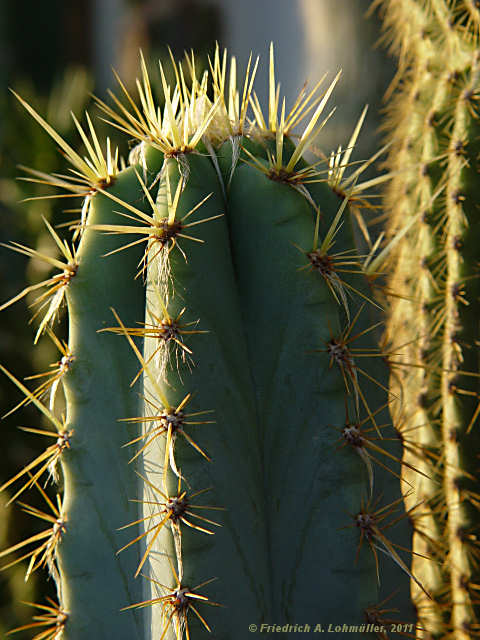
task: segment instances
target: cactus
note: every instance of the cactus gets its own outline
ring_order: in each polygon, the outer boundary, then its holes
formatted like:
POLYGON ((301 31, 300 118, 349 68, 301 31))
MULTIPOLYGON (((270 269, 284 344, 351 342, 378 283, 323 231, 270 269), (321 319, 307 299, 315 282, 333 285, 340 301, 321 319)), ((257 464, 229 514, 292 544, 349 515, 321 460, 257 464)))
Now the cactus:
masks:
POLYGON ((396 296, 389 298, 387 331, 394 353, 390 388, 404 398, 396 409, 394 422, 406 431, 405 460, 426 473, 416 484, 416 492, 407 498, 407 507, 412 510, 414 558, 412 568, 434 600, 427 600, 424 593, 413 585, 413 599, 417 609, 422 638, 453 638, 463 640, 478 635, 478 543, 479 500, 477 474, 479 450, 478 443, 479 390, 478 343, 479 288, 476 232, 478 213, 478 118, 479 36, 480 15, 477 3, 460 0, 449 2, 441 0, 397 2, 386 0, 382 3, 387 40, 400 59, 396 90, 388 106, 391 149, 387 167, 396 174, 388 186, 385 197, 388 237, 394 237, 407 222, 411 226, 391 255, 386 288, 396 296))
MULTIPOLYGON (((234 58, 227 83, 227 58, 216 51, 208 72, 198 78, 193 57, 186 59, 192 81, 187 85, 185 66, 174 63, 175 89, 168 86, 162 66, 163 110, 155 102, 144 60, 138 88, 140 108, 120 81, 121 98, 112 94, 114 107, 97 101, 110 123, 138 142, 124 169, 108 143, 105 155, 89 118, 87 132, 77 125, 88 156, 79 155, 24 101, 24 106, 55 140, 75 169, 70 177, 32 173, 40 180, 85 198, 71 243, 46 224, 65 260, 44 256, 18 243, 9 248, 42 259, 61 272, 21 292, 1 308, 39 289, 40 319, 35 341, 52 327, 64 299, 69 313, 68 343, 53 337, 64 355, 54 374, 33 390, 2 368, 24 397, 20 404, 33 403, 50 423, 50 429, 28 428, 32 433, 52 438, 55 442, 0 489, 15 488, 11 502, 31 488, 40 489, 52 513, 40 546, 28 552, 28 573, 45 564, 57 582, 58 602, 41 605, 36 625, 46 627, 36 638, 199 638, 238 639, 246 637, 249 624, 290 637, 296 625, 320 625, 341 637, 346 625, 350 637, 387 637, 389 623, 401 624, 404 633, 414 633, 414 623, 409 604, 409 579, 425 589, 409 568, 410 533, 402 507, 401 466, 416 471, 410 462, 401 463, 400 441, 386 414, 393 397, 387 390, 386 351, 376 345, 379 307, 373 302, 369 283, 376 261, 355 251, 349 202, 361 199, 360 177, 370 161, 350 172, 350 154, 360 130, 357 126, 345 153, 339 148, 327 162, 308 163, 304 157, 330 116, 324 113, 339 76, 325 89, 303 90, 288 114, 276 84, 272 48, 268 114, 265 118, 252 88, 256 67, 249 63, 242 88, 237 82, 234 58), (56 507, 41 487, 45 474, 60 475, 65 489, 56 507), (65 389, 66 415, 54 409, 60 381, 65 389), (310 118, 297 142, 293 130, 308 114, 310 118)), ((28 539, 2 552, 3 557, 36 541, 28 539)))

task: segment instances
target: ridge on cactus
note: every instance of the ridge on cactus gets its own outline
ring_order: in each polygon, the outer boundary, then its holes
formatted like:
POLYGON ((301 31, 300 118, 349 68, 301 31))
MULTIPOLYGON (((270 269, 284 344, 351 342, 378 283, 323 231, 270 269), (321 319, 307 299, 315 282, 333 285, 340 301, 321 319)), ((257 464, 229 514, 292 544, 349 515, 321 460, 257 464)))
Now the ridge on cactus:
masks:
MULTIPOLYGON (((303 89, 288 113, 277 84, 271 47, 268 114, 264 116, 253 87, 258 62, 249 61, 241 88, 234 58, 227 77, 227 56, 216 49, 209 70, 198 76, 193 56, 173 65, 176 86, 170 87, 160 64, 163 107, 154 96, 143 55, 137 102, 119 78, 120 98, 111 92, 113 106, 97 101, 110 123, 136 142, 127 168, 107 141, 105 153, 89 118, 87 133, 75 120, 87 157, 71 149, 29 105, 21 103, 59 145, 73 166, 73 179, 28 169, 29 177, 85 199, 70 244, 50 229, 59 249, 75 258, 75 273, 32 286, 51 286, 66 299, 69 319, 68 340, 53 338, 69 362, 54 375, 55 390, 62 381, 67 413, 60 418, 42 402, 50 381, 32 390, 1 368, 26 398, 15 407, 31 402, 49 419, 57 431, 28 428, 58 441, 0 488, 6 490, 20 479, 24 484, 14 496, 42 483, 52 464, 60 462, 63 490, 56 523, 41 536, 42 544, 32 552, 28 572, 46 562, 57 584, 58 604, 40 605, 38 638, 192 639, 244 640, 249 624, 339 621, 352 626, 350 637, 386 637, 365 624, 396 622, 413 634, 415 622, 409 600, 410 579, 422 590, 424 586, 410 567, 410 532, 403 506, 403 469, 408 468, 410 487, 416 483, 414 463, 402 460, 401 434, 391 425, 387 410, 395 398, 387 388, 389 350, 377 344, 375 334, 382 320, 370 286, 379 263, 378 242, 367 256, 355 249, 352 207, 361 204, 365 190, 390 178, 384 175, 361 184, 358 179, 379 154, 350 171, 350 160, 365 110, 347 146, 312 163, 304 159, 334 111, 325 112, 339 75, 325 88, 303 89), (294 130, 305 119, 302 135, 294 130)), ((42 318, 35 342, 53 323, 60 304, 54 303, 42 318)), ((4 556, 30 544, 28 539, 2 552, 4 556)), ((4 309, 33 290, 31 286, 4 305, 4 309)), ((10 246, 32 257, 33 248, 10 246)), ((50 259, 51 266, 66 270, 65 263, 50 259)))

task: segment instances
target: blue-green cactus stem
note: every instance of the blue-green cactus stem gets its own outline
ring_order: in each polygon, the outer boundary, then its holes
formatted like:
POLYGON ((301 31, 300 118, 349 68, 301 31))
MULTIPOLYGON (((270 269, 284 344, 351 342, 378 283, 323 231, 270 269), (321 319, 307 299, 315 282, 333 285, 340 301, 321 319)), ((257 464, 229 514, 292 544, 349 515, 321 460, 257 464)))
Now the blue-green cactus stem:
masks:
POLYGON ((341 372, 328 353, 329 343, 341 330, 341 311, 326 285, 310 270, 298 270, 306 264, 296 246, 307 247, 312 243, 315 227, 314 214, 305 198, 289 186, 269 179, 255 168, 245 165, 238 168, 232 181, 229 206, 229 223, 251 368, 255 386, 258 421, 263 440, 264 489, 267 500, 271 555, 275 558, 272 577, 275 613, 283 621, 314 616, 320 608, 329 611, 332 619, 345 614, 342 591, 344 582, 358 585, 349 601, 348 621, 363 620, 362 610, 376 598, 376 581, 373 557, 364 547, 355 563, 358 535, 351 517, 358 510, 368 484, 365 466, 351 451, 336 451, 339 433, 333 427, 345 421, 345 406, 350 403, 341 372))
MULTIPOLYGON (((217 579, 199 592, 223 607, 198 606, 219 639, 243 638, 248 631, 248 621, 269 619, 270 600, 268 572, 269 552, 266 540, 266 524, 261 467, 261 453, 251 373, 249 366, 234 269, 232 263, 224 204, 219 183, 210 159, 197 154, 189 154, 180 163, 187 176, 176 213, 178 221, 206 197, 211 195, 187 222, 194 222, 221 215, 184 231, 202 243, 178 237, 167 258, 167 245, 148 265, 146 322, 150 323, 160 315, 158 293, 168 302, 168 312, 173 318, 185 307, 184 322, 198 322, 198 329, 208 333, 193 335, 184 341, 192 352, 183 363, 181 348, 168 358, 163 351, 151 360, 144 382, 145 414, 152 415, 152 401, 158 402, 158 386, 171 406, 177 407, 189 393, 193 396, 184 408, 185 422, 182 428, 202 451, 204 456, 179 433, 172 442, 174 461, 164 468, 166 437, 159 438, 145 451, 143 464, 145 476, 158 487, 164 486, 164 474, 168 475, 166 485, 169 496, 176 495, 178 479, 175 474, 175 466, 184 478, 184 485, 191 493, 211 487, 199 503, 221 507, 226 510, 202 514, 221 524, 221 528, 213 526, 214 534, 209 535, 180 524, 181 538, 175 549, 170 528, 165 527, 150 558, 154 578, 169 587, 175 583, 167 552, 183 584, 192 587, 212 578, 217 579), (193 416, 198 412, 212 412, 193 416)), ((173 197, 180 178, 179 165, 175 159, 166 161, 157 202, 160 216, 168 216, 166 189, 167 179, 173 197)), ((152 633, 157 634, 165 625, 161 608, 152 606, 152 633)), ((208 637, 208 633, 191 612, 187 616, 195 637, 208 637)), ((145 361, 159 348, 158 340, 147 338, 145 342, 145 361)), ((165 637, 175 637, 173 626, 165 637)), ((166 350, 176 345, 166 344, 166 350)))
MULTIPOLYGON (((78 253, 79 268, 68 289, 69 325, 69 346, 76 360, 64 380, 68 406, 67 427, 73 431, 69 450, 64 452, 62 459, 65 492, 63 501, 64 515, 67 521, 66 532, 57 552, 61 576, 59 590, 63 607, 68 613, 67 633, 70 640, 116 636, 119 640, 145 637, 143 625, 139 617, 130 612, 120 613, 120 609, 141 594, 140 584, 134 582, 135 557, 115 554, 127 537, 125 533, 116 530, 127 522, 135 519, 138 509, 131 499, 135 498, 136 477, 132 467, 128 465, 128 451, 121 447, 129 437, 118 419, 138 415, 139 409, 138 397, 129 386, 136 369, 136 358, 127 345, 116 336, 98 331, 111 325, 112 318, 110 308, 114 306, 127 322, 136 322, 144 305, 141 282, 133 280, 140 254, 133 251, 102 257, 119 246, 117 238, 86 227, 81 240, 78 253)), ((133 168, 128 168, 120 174, 108 191, 145 209, 144 197, 133 168)), ((91 203, 88 225, 111 224, 118 221, 119 206, 106 195, 97 193, 91 203)))

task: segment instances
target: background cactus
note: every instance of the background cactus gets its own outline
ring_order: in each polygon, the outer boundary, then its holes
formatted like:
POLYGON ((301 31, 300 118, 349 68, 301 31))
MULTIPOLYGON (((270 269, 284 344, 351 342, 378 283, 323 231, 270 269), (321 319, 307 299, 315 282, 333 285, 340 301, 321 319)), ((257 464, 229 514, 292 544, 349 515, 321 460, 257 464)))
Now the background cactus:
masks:
MULTIPOLYGON (((51 603, 41 624, 54 622, 44 637, 195 638, 244 638, 249 624, 386 624, 392 617, 413 633, 413 620, 408 601, 408 528, 402 519, 398 438, 387 420, 386 354, 375 345, 375 320, 365 270, 370 261, 355 251, 347 200, 362 193, 357 181, 364 167, 345 179, 351 151, 333 153, 329 164, 308 164, 301 158, 328 119, 323 111, 335 85, 302 93, 289 114, 280 100, 271 55, 268 115, 263 116, 252 91, 253 65, 238 89, 234 61, 227 81, 227 60, 216 51, 209 74, 198 77, 193 57, 174 69, 177 85, 172 91, 161 70, 165 108, 157 108, 143 60, 139 108, 123 86, 113 108, 98 101, 111 122, 139 142, 130 155, 131 168, 121 170, 110 144, 104 153, 89 120, 87 133, 79 128, 88 156, 77 155, 29 105, 22 103, 61 146, 74 168, 73 178, 40 176, 54 186, 86 196, 71 245, 51 232, 66 260, 44 259, 61 272, 38 285, 45 308, 37 336, 52 323, 64 297, 69 307, 69 335, 60 374, 68 404, 65 417, 54 413, 54 394, 45 402, 46 385, 31 391, 5 371, 23 393, 52 423, 55 443, 2 488, 19 483, 15 498, 60 462, 65 490, 49 535, 45 562, 58 582, 58 610, 51 603), (310 121, 295 146, 292 130, 310 112, 310 121), (139 368, 144 378, 140 395, 129 383, 140 380, 139 368), (246 120, 253 95, 254 122, 246 120), (192 80, 188 86, 184 79, 188 67, 192 80)), ((20 245, 11 246, 22 254, 39 255, 20 245)), ((6 307, 31 291, 30 287, 2 306, 6 307)), ((36 566, 40 551, 28 553, 36 566)), ((365 638, 365 628, 348 634, 365 638)))
POLYGON ((405 459, 429 475, 421 478, 415 494, 407 498, 407 505, 419 504, 412 513, 414 525, 414 551, 429 557, 414 556, 413 570, 433 597, 432 602, 413 584, 413 596, 424 638, 452 638, 464 640, 478 635, 478 440, 479 390, 478 383, 479 287, 477 230, 478 224, 478 41, 480 18, 478 3, 459 0, 447 3, 442 0, 395 2, 386 0, 382 4, 387 39, 400 61, 393 97, 390 101, 388 126, 392 143, 387 167, 396 173, 386 192, 387 233, 392 238, 408 223, 411 228, 392 255, 387 287, 396 296, 389 298, 388 336, 395 354, 390 387, 404 398, 396 413, 396 424, 403 427, 406 437, 405 459))

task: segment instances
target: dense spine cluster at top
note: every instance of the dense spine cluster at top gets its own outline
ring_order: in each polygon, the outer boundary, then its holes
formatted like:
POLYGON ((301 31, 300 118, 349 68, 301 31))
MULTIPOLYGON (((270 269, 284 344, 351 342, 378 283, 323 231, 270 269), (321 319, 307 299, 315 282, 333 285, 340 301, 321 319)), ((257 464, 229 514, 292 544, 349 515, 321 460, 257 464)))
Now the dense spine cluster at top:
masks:
POLYGON ((385 0, 382 4, 387 37, 399 60, 395 91, 388 107, 392 144, 387 167, 396 174, 386 190, 387 233, 393 237, 408 224, 410 229, 393 253, 387 288, 391 295, 387 330, 396 363, 392 369, 392 390, 403 398, 395 419, 406 433, 405 459, 430 476, 417 483, 416 492, 407 497, 407 506, 417 506, 412 513, 414 525, 414 551, 429 557, 414 556, 413 569, 433 598, 432 602, 413 584, 413 594, 424 638, 454 638, 460 640, 475 637, 480 633, 478 598, 480 588, 478 527, 479 523, 480 494, 478 490, 480 389, 479 346, 480 290, 478 244, 480 182, 479 177, 479 135, 480 9, 477 2, 466 0, 385 0))
MULTIPOLYGON (((44 605, 38 638, 192 639, 243 640, 250 624, 329 623, 379 626, 349 632, 349 637, 388 637, 389 623, 401 624, 405 633, 416 632, 409 601, 409 580, 425 589, 409 566, 410 534, 402 504, 401 482, 409 487, 418 480, 414 465, 405 460, 411 476, 401 481, 401 441, 388 419, 387 354, 376 345, 379 308, 368 287, 378 261, 355 251, 348 201, 362 197, 361 175, 370 162, 351 168, 350 158, 359 127, 346 147, 311 165, 302 158, 330 116, 324 113, 337 79, 326 89, 303 90, 289 112, 281 102, 271 54, 268 115, 264 116, 252 87, 256 68, 249 65, 242 87, 237 81, 235 64, 217 51, 207 72, 198 79, 193 56, 185 66, 174 64, 175 88, 170 87, 160 66, 164 106, 157 105, 143 58, 138 105, 122 84, 113 107, 98 101, 108 121, 137 142, 124 169, 108 144, 105 157, 90 120, 88 134, 78 125, 88 156, 77 155, 29 105, 23 104, 63 149, 75 170, 71 176, 49 176, 34 170, 34 178, 85 199, 71 245, 49 228, 66 261, 60 262, 17 244, 10 248, 46 260, 61 273, 38 285, 43 316, 37 336, 50 329, 64 297, 69 309, 69 342, 56 341, 64 354, 56 375, 32 391, 10 373, 4 372, 53 425, 54 431, 33 429, 34 433, 53 437, 55 443, 2 487, 20 486, 13 498, 35 486, 42 492, 45 473, 61 472, 65 489, 57 507, 44 495, 55 516, 43 537, 25 540, 1 555, 46 540, 27 554, 30 572, 45 564, 57 581, 59 602, 44 605), (55 414, 55 396, 60 380, 65 384, 66 415, 55 414), (293 131, 309 116, 301 136, 293 131)), ((4 306, 37 289, 33 284, 4 306)))

